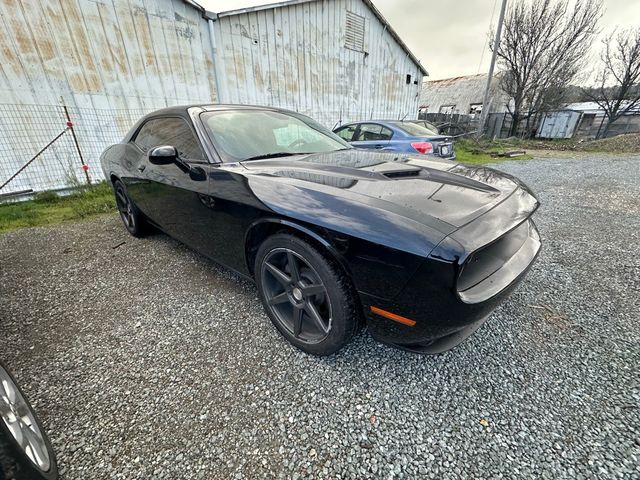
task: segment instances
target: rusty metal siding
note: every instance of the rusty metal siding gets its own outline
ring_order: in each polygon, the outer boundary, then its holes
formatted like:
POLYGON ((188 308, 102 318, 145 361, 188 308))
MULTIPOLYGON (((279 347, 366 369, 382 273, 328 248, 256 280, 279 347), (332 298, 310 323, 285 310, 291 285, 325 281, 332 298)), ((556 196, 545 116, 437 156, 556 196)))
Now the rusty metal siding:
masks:
MULTIPOLYGON (((139 116, 155 109, 171 105, 217 100, 209 28, 200 11, 181 0, 0 0, 0 104, 21 106, 5 110, 13 113, 13 117, 0 116, 0 181, 6 180, 65 126, 66 120, 56 108, 26 106, 59 105, 62 101, 71 111, 92 180, 102 179, 99 163, 100 152, 108 145, 119 141, 139 116)), ((54 189, 68 186, 70 178, 83 178, 73 145, 60 140, 3 191, 54 189)))
POLYGON ((206 22, 199 11, 179 0, 0 0, 0 103, 27 104, 59 104, 61 95, 67 104, 83 108, 148 109, 189 102, 209 102, 216 99, 209 33, 206 22))
POLYGON ((273 105, 291 109, 310 115, 329 127, 341 122, 374 118, 416 118, 422 74, 421 69, 390 34, 385 26, 363 0, 319 0, 255 11, 221 14, 214 27, 220 62, 220 97, 223 102, 273 105), (364 18, 363 52, 347 49, 347 10, 364 18), (411 84, 406 84, 406 75, 411 75, 411 84))

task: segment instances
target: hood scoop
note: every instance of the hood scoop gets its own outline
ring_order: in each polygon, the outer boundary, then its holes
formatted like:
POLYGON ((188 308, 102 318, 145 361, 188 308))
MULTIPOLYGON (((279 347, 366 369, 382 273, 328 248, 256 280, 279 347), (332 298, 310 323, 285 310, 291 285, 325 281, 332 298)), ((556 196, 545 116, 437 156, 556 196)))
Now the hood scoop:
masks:
POLYGON ((407 168, 406 166, 400 169, 380 171, 380 173, 385 177, 389 179, 415 179, 419 178, 436 182, 448 185, 462 187, 489 193, 500 193, 498 190, 489 185, 465 176, 451 172, 424 167, 407 168))
POLYGON ((421 176, 422 169, 417 169, 413 170, 401 169, 403 170, 390 171, 386 171, 382 174, 386 177, 391 179, 402 178, 415 178, 421 176))
POLYGON ((408 180, 419 180, 479 191, 492 195, 501 193, 499 189, 492 186, 490 181, 496 174, 489 169, 471 169, 462 165, 445 163, 448 169, 436 168, 442 163, 437 164, 414 158, 402 159, 386 154, 371 155, 371 153, 355 151, 358 158, 349 162, 350 157, 316 156, 310 155, 303 160, 277 159, 269 159, 243 162, 243 166, 255 174, 289 178, 342 188, 349 188, 359 181, 379 181, 400 182, 408 180))

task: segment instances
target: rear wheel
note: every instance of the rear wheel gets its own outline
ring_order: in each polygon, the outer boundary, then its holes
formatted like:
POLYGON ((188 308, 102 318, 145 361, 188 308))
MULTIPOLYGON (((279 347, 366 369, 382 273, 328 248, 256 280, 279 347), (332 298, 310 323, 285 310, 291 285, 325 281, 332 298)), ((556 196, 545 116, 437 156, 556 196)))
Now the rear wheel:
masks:
POLYGON ((136 237, 140 237, 146 234, 148 229, 146 221, 144 217, 129 197, 126 189, 123 183, 119 180, 114 180, 114 191, 116 199, 116 204, 122 220, 126 228, 130 234, 136 237))
POLYGON ((360 313, 350 281, 343 271, 337 264, 306 241, 289 234, 276 234, 264 241, 257 253, 254 271, 258 288, 265 310, 280 333, 295 346, 308 353, 319 355, 331 355, 349 342, 360 324, 360 313))
POLYGON ((8 371, 0 363, 0 477, 14 480, 41 479, 53 480, 57 477, 57 467, 55 457, 48 439, 31 406, 8 371))

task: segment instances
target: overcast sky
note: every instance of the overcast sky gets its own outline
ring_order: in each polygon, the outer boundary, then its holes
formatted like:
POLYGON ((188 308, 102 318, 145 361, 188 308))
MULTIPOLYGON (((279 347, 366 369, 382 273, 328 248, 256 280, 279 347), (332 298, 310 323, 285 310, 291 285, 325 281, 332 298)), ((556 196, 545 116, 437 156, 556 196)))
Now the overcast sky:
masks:
MULTIPOLYGON (((487 44, 489 26, 497 21, 501 0, 373 0, 373 2, 429 72, 430 80, 487 72, 491 54, 487 44)), ((617 26, 622 27, 634 26, 640 24, 640 0, 604 0, 605 14, 599 25, 605 32, 617 26)), ((207 9, 216 12, 274 2, 267 0, 195 0, 207 9)), ((596 40, 593 48, 598 49, 600 45, 596 40)), ((512 2, 521 0, 508 0, 512 2)))

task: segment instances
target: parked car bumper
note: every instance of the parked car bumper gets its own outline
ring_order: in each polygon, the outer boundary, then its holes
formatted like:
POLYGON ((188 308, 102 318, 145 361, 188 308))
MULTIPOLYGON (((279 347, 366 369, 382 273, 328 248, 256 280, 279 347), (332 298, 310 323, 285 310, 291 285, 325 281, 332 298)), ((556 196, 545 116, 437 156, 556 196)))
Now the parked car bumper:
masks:
POLYGON ((393 300, 385 300, 365 295, 361 296, 370 331, 374 338, 401 348, 421 353, 436 354, 452 348, 466 339, 482 325, 494 310, 517 286, 536 259, 541 247, 540 235, 530 218, 491 244, 500 246, 500 253, 509 252, 509 258, 499 259, 489 244, 470 255, 462 268, 432 256, 423 262, 409 282, 393 300), (401 320, 383 316, 380 311, 392 313, 401 320))

